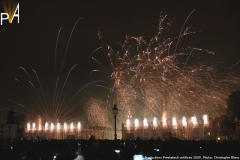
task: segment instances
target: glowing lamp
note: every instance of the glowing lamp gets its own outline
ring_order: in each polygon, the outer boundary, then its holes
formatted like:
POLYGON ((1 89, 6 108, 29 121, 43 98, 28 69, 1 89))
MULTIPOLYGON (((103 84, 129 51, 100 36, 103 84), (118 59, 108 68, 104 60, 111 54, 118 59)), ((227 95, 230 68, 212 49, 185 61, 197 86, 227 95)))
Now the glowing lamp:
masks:
POLYGON ((139 126, 139 122, 138 119, 135 119, 135 127, 138 127, 139 126))
POLYGON ((127 127, 130 127, 130 120, 128 118, 126 122, 127 127))
POLYGON ((185 117, 183 117, 182 121, 182 125, 185 126, 187 125, 187 121, 185 117))
POLYGON ((27 123, 27 130, 30 131, 31 130, 30 125, 30 123, 27 123))
POLYGON ((145 119, 144 117, 143 124, 145 127, 149 125, 148 124, 146 117, 145 119))
POLYGON ((175 117, 173 117, 172 121, 172 125, 175 126, 177 126, 177 122, 175 117))
POLYGON ((81 123, 79 122, 78 122, 78 129, 79 131, 81 127, 81 123))
POLYGON ((153 126, 157 126, 157 118, 155 116, 153 119, 153 126))
POLYGON ((167 118, 163 117, 163 126, 166 126, 167 124, 166 119, 167 118))
POLYGON ((204 125, 208 125, 209 121, 208 123, 208 116, 207 115, 203 115, 203 121, 204 125))
POLYGON ((192 125, 197 125, 197 120, 196 116, 192 116, 194 117, 191 117, 191 122, 194 124, 192 125))

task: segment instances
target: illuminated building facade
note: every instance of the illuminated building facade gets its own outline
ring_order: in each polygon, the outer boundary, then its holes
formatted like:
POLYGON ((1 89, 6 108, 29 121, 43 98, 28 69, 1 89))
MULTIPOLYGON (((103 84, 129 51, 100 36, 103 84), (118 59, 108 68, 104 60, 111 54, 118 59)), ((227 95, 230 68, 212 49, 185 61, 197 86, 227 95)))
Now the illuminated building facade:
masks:
MULTIPOLYGON (((72 122, 68 124, 66 123, 61 124, 59 123, 55 124, 51 123, 47 123, 43 126, 40 124, 32 123, 28 123, 26 128, 25 137, 25 138, 29 139, 33 139, 39 137, 45 139, 47 138, 52 139, 90 139, 92 135, 95 139, 113 139, 114 137, 114 132, 112 128, 103 127, 95 126, 89 126, 87 125, 83 127, 80 122, 76 123, 72 122)), ((120 139, 122 138, 120 130, 117 130, 117 138, 120 139)))
POLYGON ((215 137, 213 125, 211 121, 209 121, 208 116, 204 115, 201 119, 197 119, 195 116, 190 118, 183 117, 182 120, 178 120, 175 118, 170 119, 172 120, 166 119, 164 116, 161 120, 157 120, 157 118, 153 118, 153 122, 148 122, 146 118, 143 119, 142 123, 140 123, 138 119, 132 120, 131 122, 128 118, 126 124, 122 124, 122 139, 126 140, 129 139, 135 139, 138 137, 141 139, 152 139, 150 138, 157 139, 168 139, 177 138, 183 140, 191 140, 193 139, 198 140, 203 139, 201 140, 215 139, 215 137))

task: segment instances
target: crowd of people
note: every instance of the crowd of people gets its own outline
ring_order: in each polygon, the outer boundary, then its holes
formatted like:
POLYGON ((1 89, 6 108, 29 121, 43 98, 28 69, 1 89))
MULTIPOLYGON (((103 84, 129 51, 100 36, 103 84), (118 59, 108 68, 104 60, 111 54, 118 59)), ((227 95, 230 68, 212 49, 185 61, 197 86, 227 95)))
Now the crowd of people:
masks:
POLYGON ((77 140, 79 139, 63 140, 43 139, 37 138, 39 139, 1 139, 0 142, 1 146, 0 151, 0 160, 23 160, 21 159, 29 160, 79 160, 101 160, 105 159, 108 160, 112 159, 117 160, 132 160, 135 155, 140 155, 143 157, 152 157, 175 156, 234 156, 239 155, 240 141, 227 141, 207 140, 203 141, 189 140, 180 140, 176 139, 172 140, 160 140, 162 139, 154 140, 143 140, 139 139, 133 140, 96 140, 93 138, 89 140, 77 140))

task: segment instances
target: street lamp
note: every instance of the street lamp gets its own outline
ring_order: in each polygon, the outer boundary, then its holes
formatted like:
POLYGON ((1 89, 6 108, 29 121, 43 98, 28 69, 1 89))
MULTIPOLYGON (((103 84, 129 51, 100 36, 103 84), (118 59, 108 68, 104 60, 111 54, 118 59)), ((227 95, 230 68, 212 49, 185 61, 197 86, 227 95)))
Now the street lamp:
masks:
POLYGON ((112 108, 115 121, 115 132, 114 139, 117 140, 116 127, 116 116, 118 112, 118 109, 116 104, 114 104, 114 108, 112 108))

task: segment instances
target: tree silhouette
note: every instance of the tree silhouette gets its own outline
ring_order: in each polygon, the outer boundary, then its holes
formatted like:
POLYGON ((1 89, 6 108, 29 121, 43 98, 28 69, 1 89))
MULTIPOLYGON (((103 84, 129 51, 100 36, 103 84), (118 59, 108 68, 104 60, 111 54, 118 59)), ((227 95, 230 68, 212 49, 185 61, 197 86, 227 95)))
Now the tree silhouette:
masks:
POLYGON ((235 90, 237 91, 232 92, 228 97, 226 104, 227 104, 227 110, 226 110, 228 115, 229 115, 230 118, 234 120, 235 118, 239 118, 237 119, 240 120, 240 90, 235 90))
POLYGON ((215 123, 217 124, 214 124, 218 126, 215 126, 219 129, 216 131, 219 136, 230 139, 234 137, 233 136, 235 128, 235 123, 233 119, 232 119, 227 115, 223 115, 223 116, 215 118, 215 123))

